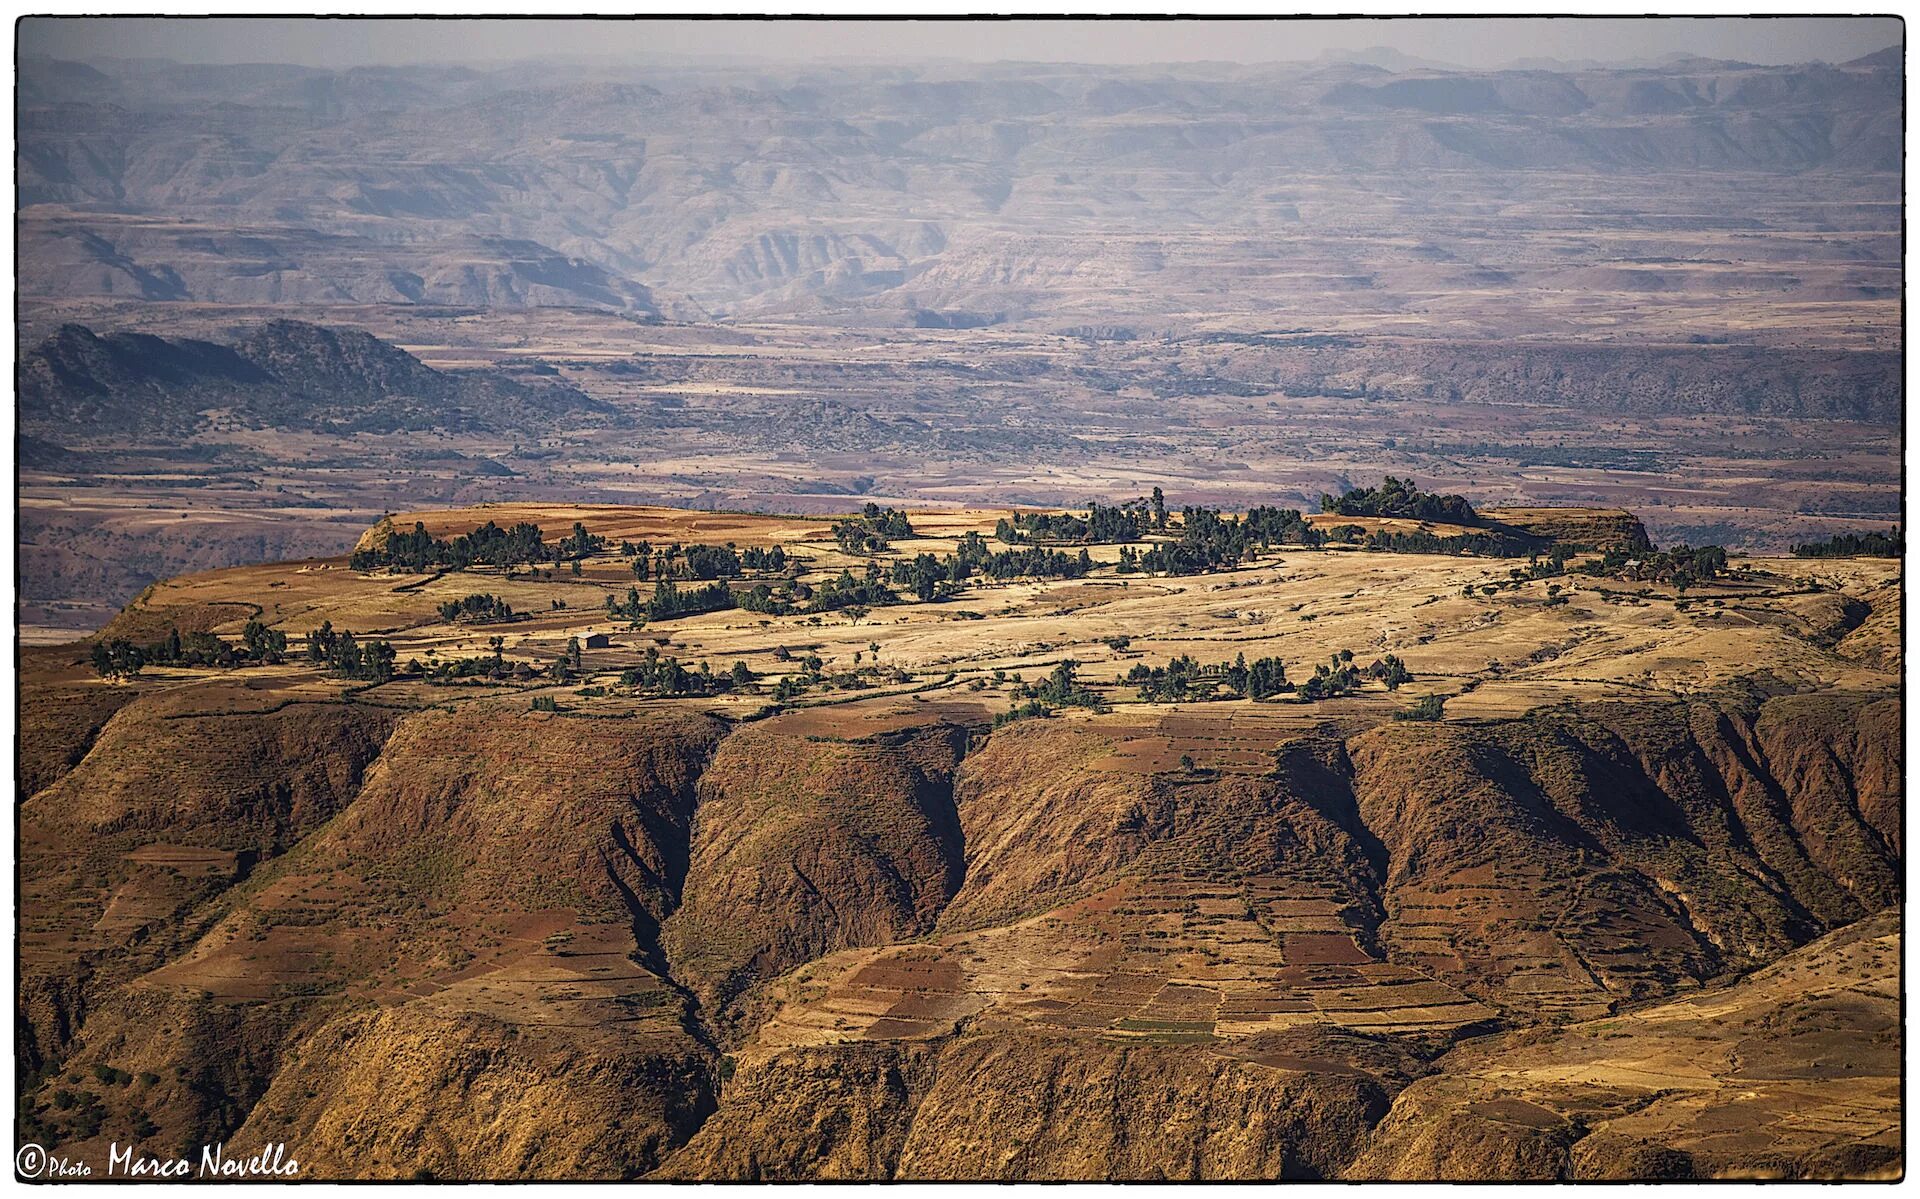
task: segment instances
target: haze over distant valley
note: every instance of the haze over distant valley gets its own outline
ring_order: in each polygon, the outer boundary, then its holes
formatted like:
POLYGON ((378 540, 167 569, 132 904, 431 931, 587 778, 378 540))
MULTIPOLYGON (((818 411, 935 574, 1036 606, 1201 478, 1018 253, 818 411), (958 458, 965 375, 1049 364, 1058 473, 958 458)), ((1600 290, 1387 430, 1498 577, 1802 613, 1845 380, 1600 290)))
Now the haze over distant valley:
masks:
MULTIPOLYGON (((19 128, 24 584, 31 625, 95 626, 146 582, 189 567, 341 550, 382 510, 485 499, 628 500, 775 510, 840 510, 860 502, 1068 504, 1163 488, 1182 502, 1311 504, 1320 492, 1392 469, 1490 502, 1627 502, 1656 536, 1767 549, 1892 517, 1898 507, 1901 58, 1896 47, 1842 64, 1757 65, 1695 57, 1637 66, 1445 71, 1390 53, 1268 65, 1170 64, 675 62, 327 68, 22 57, 19 128), (369 333, 420 360, 395 375, 423 388, 405 419, 320 419, 298 402, 232 403, 234 379, 193 347, 257 344, 274 320, 369 333), (462 406, 437 425, 450 386, 515 397, 564 387, 577 399, 534 420, 462 406)), ((299 348, 270 370, 274 390, 387 386, 363 361, 309 360, 299 348)))

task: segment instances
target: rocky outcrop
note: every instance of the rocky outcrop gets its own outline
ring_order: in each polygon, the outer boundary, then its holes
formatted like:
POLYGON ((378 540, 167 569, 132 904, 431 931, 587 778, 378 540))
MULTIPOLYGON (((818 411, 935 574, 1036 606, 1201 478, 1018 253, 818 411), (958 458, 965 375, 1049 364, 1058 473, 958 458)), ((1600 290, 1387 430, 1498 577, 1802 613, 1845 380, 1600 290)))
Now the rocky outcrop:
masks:
POLYGON ((1541 508, 1489 508, 1479 513, 1484 520, 1573 549, 1638 551, 1652 549, 1652 544, 1641 521, 1626 509, 1563 507, 1541 508))

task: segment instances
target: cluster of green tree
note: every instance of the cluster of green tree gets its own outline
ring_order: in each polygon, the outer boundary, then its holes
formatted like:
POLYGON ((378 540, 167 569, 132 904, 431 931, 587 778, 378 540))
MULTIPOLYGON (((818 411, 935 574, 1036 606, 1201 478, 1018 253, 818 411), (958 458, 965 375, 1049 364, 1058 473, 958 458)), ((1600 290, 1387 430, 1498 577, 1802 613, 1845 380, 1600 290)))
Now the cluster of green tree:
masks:
POLYGON ((267 664, 278 664, 284 661, 287 648, 287 638, 284 631, 267 626, 257 619, 250 619, 243 628, 242 643, 251 659, 267 664))
POLYGON ((438 659, 422 667, 418 672, 414 670, 415 662, 409 661, 407 673, 421 673, 430 683, 472 677, 498 676, 505 673, 505 667, 500 659, 490 656, 477 656, 451 659, 438 659))
POLYGON ((994 722, 995 729, 1018 719, 1048 716, 1061 707, 1097 707, 1101 704, 1098 695, 1081 684, 1077 676, 1078 662, 1069 659, 1059 662, 1045 679, 1035 684, 1019 683, 1011 692, 1017 703, 1007 711, 996 715, 994 722))
POLYGON ((1245 538, 1249 543, 1264 549, 1282 545, 1317 546, 1324 543, 1325 537, 1296 509, 1267 506, 1256 506, 1248 511, 1242 524, 1245 538))
POLYGON ((354 570, 370 570, 383 567, 408 571, 463 570, 480 563, 498 566, 509 575, 519 566, 570 560, 577 561, 605 548, 605 539, 588 532, 582 523, 575 522, 570 536, 549 547, 539 526, 525 521, 505 530, 491 520, 469 533, 447 540, 431 536, 419 521, 411 532, 394 531, 380 547, 354 551, 349 561, 354 570))
POLYGON ((802 599, 811 598, 806 611, 817 613, 856 608, 861 609, 898 603, 900 598, 883 582, 877 563, 870 563, 864 578, 857 578, 847 569, 815 590, 798 584, 793 593, 802 599))
POLYGON ((643 602, 637 590, 630 587, 624 602, 608 597, 605 605, 609 615, 634 620, 659 621, 681 616, 736 608, 760 614, 782 616, 798 612, 821 613, 857 607, 883 606, 897 603, 900 598, 883 583, 877 564, 870 563, 864 579, 847 570, 817 588, 796 582, 773 587, 763 583, 737 593, 721 580, 696 589, 681 592, 669 579, 657 581, 652 597, 643 602))
POLYGON ((583 662, 581 642, 577 636, 570 636, 561 656, 551 666, 550 673, 557 681, 564 682, 583 676, 585 672, 583 662))
POLYGON ((1556 545, 1544 559, 1534 554, 1525 568, 1510 568, 1509 577, 1517 581, 1529 581, 1562 577, 1567 573, 1566 564, 1573 552, 1566 547, 1556 545))
POLYGON ((1391 653, 1372 662, 1364 671, 1365 676, 1380 682, 1390 691, 1395 691, 1404 683, 1414 681, 1414 676, 1401 659, 1391 653))
POLYGON ((958 555, 947 555, 943 560, 931 554, 923 552, 910 560, 901 560, 894 563, 891 569, 891 582, 912 592, 923 602, 944 598, 958 592, 971 569, 967 561, 958 555))
POLYGON ((1585 574, 1629 580, 1667 583, 1682 591, 1691 586, 1724 576, 1728 570, 1728 555, 1723 547, 1710 545, 1697 548, 1679 545, 1664 551, 1637 551, 1610 549, 1599 559, 1585 563, 1580 569, 1585 574))
MULTIPOLYGON (((216 635, 199 631, 182 634, 177 627, 170 629, 167 639, 145 647, 141 651, 147 664, 230 668, 240 664, 242 655, 237 648, 216 635)), ((279 633, 279 641, 284 651, 284 633, 279 633)))
POLYGON ((732 547, 695 544, 687 547, 683 552, 684 561, 688 572, 692 578, 704 581, 738 577, 744 572, 739 555, 732 547))
POLYGON ((1365 680, 1379 681, 1390 691, 1395 691, 1403 684, 1414 680, 1415 676, 1396 655, 1389 654, 1364 667, 1355 667, 1351 650, 1343 650, 1329 656, 1329 662, 1316 665, 1314 675, 1297 685, 1295 691, 1302 699, 1310 701, 1334 697, 1357 691, 1365 680))
POLYGON ((703 661, 690 671, 672 656, 662 656, 656 647, 649 647, 640 663, 620 675, 620 685, 671 697, 710 695, 745 689, 753 684, 757 676, 742 662, 736 661, 727 673, 714 674, 708 663, 703 661))
POLYGON ((605 551, 607 544, 606 538, 589 532, 582 522, 575 521, 569 535, 560 542, 555 551, 555 560, 580 560, 605 551))
MULTIPOLYGON (((810 654, 798 659, 801 668, 798 673, 782 676, 775 685, 773 696, 776 702, 785 703, 816 687, 826 690, 854 691, 871 689, 886 684, 900 684, 913 682, 913 675, 897 667, 881 665, 878 659, 878 644, 870 643, 874 661, 863 664, 864 653, 854 653, 854 666, 850 669, 828 672, 822 659, 817 655, 810 654)), ((783 647, 774 654, 781 661, 795 661, 792 653, 783 647)))
POLYGON ((459 623, 505 623, 529 618, 524 614, 516 614, 509 603, 492 594, 475 594, 456 601, 452 600, 442 603, 438 609, 443 620, 459 623))
POLYGON ((1903 557, 1904 544, 1902 531, 1896 527, 1883 532, 1877 531, 1837 534, 1823 542, 1795 544, 1792 552, 1797 556, 1806 558, 1875 557, 1903 557))
POLYGON ((781 616, 790 614, 798 610, 794 586, 786 585, 775 588, 761 582, 745 592, 736 592, 734 598, 737 606, 743 610, 765 615, 781 616))
POLYGON ((1002 581, 1014 578, 1080 578, 1091 572, 1096 566, 1087 550, 1083 549, 1073 556, 1063 551, 1034 547, 1023 550, 1011 550, 994 553, 978 564, 977 573, 1002 581))
POLYGON ((277 664, 285 660, 287 641, 285 633, 252 618, 243 629, 241 645, 236 646, 215 635, 199 631, 182 634, 177 627, 171 628, 166 639, 142 647, 122 638, 94 644, 90 655, 93 668, 103 677, 133 677, 148 665, 193 666, 228 668, 251 664, 277 664))
MULTIPOLYGON (((733 592, 725 581, 717 581, 683 592, 670 580, 663 579, 655 583, 654 592, 639 612, 630 612, 626 615, 653 621, 669 620, 676 617, 729 609, 736 606, 733 592)), ((630 588, 630 597, 635 594, 630 588)))
POLYGON ((1429 695, 1420 698, 1407 708, 1395 713, 1394 719, 1400 721, 1433 722, 1441 720, 1444 714, 1444 704, 1447 697, 1439 695, 1429 695))
POLYGON ((1050 550, 1040 547, 990 552, 985 538, 971 532, 958 544, 958 552, 951 560, 957 560, 959 569, 949 576, 956 585, 975 573, 1002 581, 1014 578, 1079 578, 1091 572, 1096 565, 1085 548, 1072 556, 1061 550, 1050 550))
POLYGON ((323 666, 330 673, 343 678, 384 682, 394 674, 395 652, 390 642, 373 640, 361 644, 350 631, 336 633, 329 621, 323 621, 322 625, 308 634, 306 655, 310 662, 323 666))
MULTIPOLYGON (((776 702, 784 703, 802 694, 811 686, 819 683, 823 678, 824 661, 817 655, 809 654, 800 658, 801 669, 798 674, 782 676, 775 686, 774 697, 776 702)), ((792 653, 783 646, 776 649, 774 656, 777 660, 786 661, 794 660, 792 653)))
POLYGON ((1312 701, 1337 697, 1358 690, 1363 680, 1362 669, 1353 665, 1351 651, 1342 651, 1330 656, 1329 662, 1317 664, 1313 675, 1296 686, 1295 691, 1303 700, 1312 701))
POLYGON ((1168 575, 1188 575, 1233 566, 1255 550, 1291 541, 1296 544, 1317 544, 1317 535, 1294 510, 1256 508, 1244 519, 1222 516, 1218 509, 1190 506, 1182 508, 1181 533, 1178 542, 1158 544, 1140 555, 1122 554, 1121 573, 1130 573, 1136 569, 1168 575))
POLYGON ((1379 681, 1390 691, 1415 678, 1398 656, 1389 654, 1364 667, 1355 667, 1352 651, 1344 650, 1331 655, 1328 662, 1317 665, 1313 676, 1298 684, 1287 681, 1283 660, 1271 657, 1248 662, 1242 653, 1231 663, 1202 664, 1188 654, 1177 657, 1164 667, 1134 666, 1124 680, 1140 688, 1140 697, 1153 703, 1212 699, 1224 692, 1235 697, 1259 700, 1290 693, 1311 701, 1356 691, 1366 679, 1379 681))
POLYGON ((1148 498, 1135 498, 1115 507, 1092 502, 1085 517, 1068 514, 1017 513, 1011 518, 1002 518, 996 525, 995 538, 1003 543, 1064 542, 1082 544, 1106 544, 1139 541, 1151 527, 1164 527, 1164 500, 1158 510, 1162 518, 1159 526, 1154 525, 1155 511, 1148 498))
POLYGON ((1260 658, 1249 664, 1241 653, 1232 663, 1202 664, 1189 655, 1177 656, 1165 667, 1134 666, 1124 679, 1127 683, 1139 687, 1141 699, 1152 702, 1166 702, 1212 698, 1222 687, 1234 696, 1261 699, 1290 691, 1282 660, 1276 657, 1260 658))
POLYGON ((141 649, 126 639, 121 638, 94 644, 91 653, 92 666, 102 678, 125 678, 137 676, 148 662, 141 649))
POLYGON ((914 533, 906 511, 882 507, 869 501, 858 515, 834 522, 832 529, 836 542, 843 551, 849 554, 867 554, 876 553, 885 548, 891 539, 912 537, 914 533))
POLYGON ((1355 517, 1396 517, 1462 525, 1479 524, 1479 517, 1467 500, 1459 495, 1443 495, 1419 490, 1410 479, 1399 479, 1388 475, 1379 487, 1350 489, 1338 497, 1322 494, 1320 503, 1322 512, 1355 517))
POLYGON ((784 573, 788 566, 788 558, 783 548, 777 545, 769 549, 749 547, 739 552, 742 564, 748 571, 779 573, 784 573))
POLYGON ((489 638, 488 644, 491 651, 490 655, 449 659, 436 659, 425 665, 414 658, 405 665, 407 674, 422 675, 430 684, 439 684, 450 680, 484 676, 497 677, 507 672, 503 657, 504 637, 497 635, 489 638))
MULTIPOLYGON (((635 549, 631 568, 636 579, 691 579, 703 581, 739 577, 757 561, 764 564, 770 555, 766 551, 748 550, 745 558, 731 545, 720 546, 697 543, 683 547, 677 544, 656 548, 643 541, 635 549)), ((776 550, 782 568, 785 562, 785 553, 776 550)))

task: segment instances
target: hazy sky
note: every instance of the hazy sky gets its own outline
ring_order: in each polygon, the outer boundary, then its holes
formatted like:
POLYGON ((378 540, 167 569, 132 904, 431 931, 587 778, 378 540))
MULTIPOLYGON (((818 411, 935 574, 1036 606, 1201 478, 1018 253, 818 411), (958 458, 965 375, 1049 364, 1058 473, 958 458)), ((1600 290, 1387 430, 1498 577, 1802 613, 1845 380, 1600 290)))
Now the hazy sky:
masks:
POLYGON ((838 58, 1008 60, 1126 63, 1208 60, 1254 62, 1312 59, 1327 51, 1385 46, 1411 55, 1484 68, 1527 57, 1613 60, 1656 57, 1676 51, 1760 63, 1848 60, 1901 41, 1902 25, 1890 18, 1444 19, 1089 21, 693 21, 397 20, 54 18, 19 23, 21 52, 69 58, 154 57, 205 63, 284 62, 326 67, 660 54, 758 57, 790 61, 838 58))

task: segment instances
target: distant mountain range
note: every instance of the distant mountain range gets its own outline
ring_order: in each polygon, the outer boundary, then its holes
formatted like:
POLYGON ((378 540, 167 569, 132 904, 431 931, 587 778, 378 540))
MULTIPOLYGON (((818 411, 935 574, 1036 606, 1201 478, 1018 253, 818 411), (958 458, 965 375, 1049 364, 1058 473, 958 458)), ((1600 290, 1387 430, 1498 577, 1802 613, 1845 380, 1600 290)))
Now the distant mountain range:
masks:
MULTIPOLYGON (((323 69, 23 59, 19 67, 20 292, 26 300, 107 296, 199 302, 593 307, 653 318, 835 311, 907 326, 922 309, 1004 312, 1011 321, 1056 313, 1092 288, 1101 297, 1075 320, 1103 319, 1115 303, 1190 312, 1189 291, 1231 275, 1237 288, 1367 286, 1393 293, 1419 284, 1332 264, 1357 231, 1438 229, 1461 237, 1527 190, 1558 210, 1641 229, 1672 219, 1672 196, 1700 197, 1727 220, 1752 220, 1754 181, 1784 181, 1809 222, 1832 218, 1797 197, 1898 201, 1903 60, 1897 47, 1848 63, 1765 66, 1691 58, 1635 67, 1532 63, 1525 70, 1463 71, 1389 51, 1278 65, 1188 64, 1132 68, 1037 64, 520 66, 323 69), (1275 246, 1306 265, 1253 271, 1221 235, 1275 246)), ((1556 265, 1580 265, 1611 247, 1555 244, 1556 265)), ((1442 244, 1439 251, 1469 261, 1484 248, 1442 244)), ((1288 308, 1295 293, 1277 289, 1257 303, 1288 308)))
MULTIPOLYGON (((234 345, 132 332, 100 333, 71 323, 23 355, 17 373, 22 432, 55 443, 106 435, 177 439, 217 417, 243 425, 346 433, 451 430, 531 431, 614 420, 618 410, 565 384, 521 382, 499 371, 441 372, 365 332, 277 319, 252 330, 234 345)), ((34 442, 37 458, 45 459, 60 447, 34 442)))

